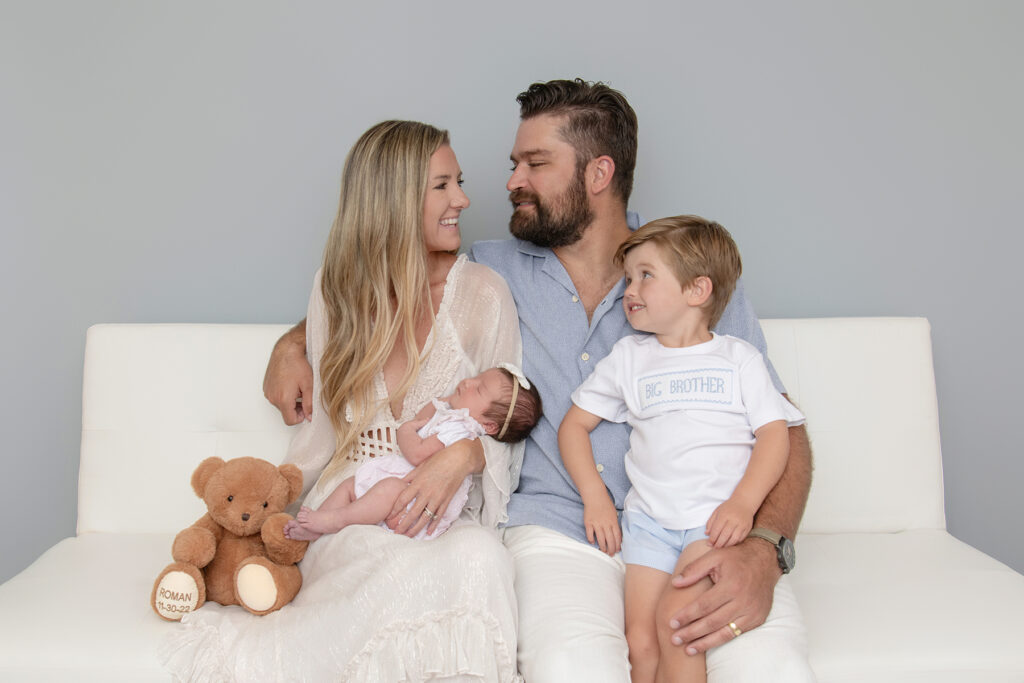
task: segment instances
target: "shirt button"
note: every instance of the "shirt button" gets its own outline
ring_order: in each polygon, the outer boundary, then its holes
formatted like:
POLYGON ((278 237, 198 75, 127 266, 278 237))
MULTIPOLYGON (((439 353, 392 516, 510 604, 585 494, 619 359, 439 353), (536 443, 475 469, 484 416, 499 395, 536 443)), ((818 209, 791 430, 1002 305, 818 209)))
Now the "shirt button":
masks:
POLYGON ((596 468, 598 472, 599 473, 603 473, 604 469, 604 466, 601 464, 597 464, 596 468))
POLYGON ((581 355, 581 359, 584 361, 588 361, 590 357, 588 352, 583 352, 581 355))
POLYGON ((579 300, 579 299, 577 295, 573 295, 572 297, 572 301, 573 303, 577 303, 579 300))

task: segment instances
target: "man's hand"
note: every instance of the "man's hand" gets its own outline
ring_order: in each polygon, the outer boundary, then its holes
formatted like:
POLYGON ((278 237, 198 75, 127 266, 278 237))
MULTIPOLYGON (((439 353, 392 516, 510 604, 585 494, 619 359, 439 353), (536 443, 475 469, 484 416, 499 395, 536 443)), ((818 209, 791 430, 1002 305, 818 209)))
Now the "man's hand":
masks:
POLYGON ((584 504, 584 524, 588 540, 592 543, 596 543, 601 551, 613 556, 620 550, 622 536, 615 506, 610 497, 606 494, 596 500, 584 504))
POLYGON ((723 644, 736 636, 728 624, 733 623, 743 631, 748 631, 764 623, 772 605, 774 588, 781 575, 775 550, 771 545, 758 539, 748 539, 740 544, 720 549, 713 549, 685 567, 681 574, 672 577, 671 585, 680 588, 692 585, 706 576, 715 584, 695 601, 673 615, 669 625, 675 631, 671 640, 677 645, 685 645, 688 654, 695 654, 723 644))
POLYGON ((398 497, 386 522, 395 533, 413 537, 426 527, 432 533, 465 477, 473 473, 482 471, 484 463, 483 447, 479 439, 459 441, 438 452, 419 465, 403 479, 407 484, 406 490, 398 497), (432 514, 423 514, 426 509, 432 514))
MULTIPOLYGON (((729 626, 731 621, 742 631, 748 631, 764 623, 772 605, 775 586, 781 576, 776 550, 767 542, 753 537, 730 547, 713 549, 684 568, 681 574, 673 577, 670 584, 679 588, 692 585, 705 577, 710 578, 714 585, 694 602, 676 613, 669 623, 674 632, 672 639, 676 645, 685 645, 689 654, 696 654, 722 644, 737 636, 729 626)), ((789 455, 783 475, 762 505, 754 521, 754 525, 776 530, 794 539, 810 488, 812 459, 805 426, 789 428, 789 455)))
POLYGON ((709 542, 716 548, 720 548, 737 544, 746 538, 751 529, 754 511, 746 508, 740 503, 730 498, 717 507, 709 519, 706 528, 709 542))
POLYGON ((305 353, 305 319, 281 337, 275 345, 270 357, 263 384, 264 396, 281 412, 284 422, 288 425, 296 425, 304 420, 311 421, 313 406, 313 373, 305 353))

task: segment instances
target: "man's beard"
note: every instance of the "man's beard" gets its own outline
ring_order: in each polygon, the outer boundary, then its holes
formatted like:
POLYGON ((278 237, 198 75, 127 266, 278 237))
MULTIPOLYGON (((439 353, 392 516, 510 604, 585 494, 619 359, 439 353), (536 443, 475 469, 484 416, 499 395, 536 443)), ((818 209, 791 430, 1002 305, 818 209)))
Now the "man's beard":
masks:
POLYGON ((593 219, 593 214, 588 205, 583 174, 579 171, 564 193, 553 202, 550 209, 541 204, 540 199, 537 195, 524 190, 515 190, 509 195, 514 208, 516 203, 528 201, 534 204, 534 214, 514 211, 509 226, 512 235, 542 247, 555 248, 574 244, 582 238, 584 231, 593 219))

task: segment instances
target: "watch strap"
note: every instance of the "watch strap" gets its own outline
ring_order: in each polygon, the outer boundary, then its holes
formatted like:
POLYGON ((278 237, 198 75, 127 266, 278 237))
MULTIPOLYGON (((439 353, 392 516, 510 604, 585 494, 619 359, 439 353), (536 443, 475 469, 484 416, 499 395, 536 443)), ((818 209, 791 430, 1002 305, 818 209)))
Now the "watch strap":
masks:
POLYGON ((784 574, 788 573, 795 567, 795 550, 791 541, 783 536, 779 533, 762 527, 751 529, 747 538, 754 537, 767 541, 775 547, 779 567, 784 574))
POLYGON ((759 538, 769 542, 774 546, 778 547, 783 537, 780 533, 761 527, 754 527, 748 534, 748 538, 753 537, 759 538))

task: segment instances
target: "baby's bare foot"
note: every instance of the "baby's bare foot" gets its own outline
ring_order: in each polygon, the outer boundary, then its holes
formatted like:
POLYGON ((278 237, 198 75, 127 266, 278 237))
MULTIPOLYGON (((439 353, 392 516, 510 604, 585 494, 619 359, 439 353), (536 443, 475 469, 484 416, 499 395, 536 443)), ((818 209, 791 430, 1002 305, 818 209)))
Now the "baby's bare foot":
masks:
POLYGON ((301 524, 306 522, 310 513, 312 512, 311 508, 302 505, 299 512, 296 517, 299 523, 301 524))
POLYGON ((305 528, 294 520, 287 522, 284 528, 284 533, 285 537, 291 540, 302 541, 313 541, 319 538, 322 534, 305 528))
POLYGON ((300 512, 298 517, 299 523, 303 529, 320 534, 337 532, 346 526, 342 510, 314 510, 305 509, 300 512))

